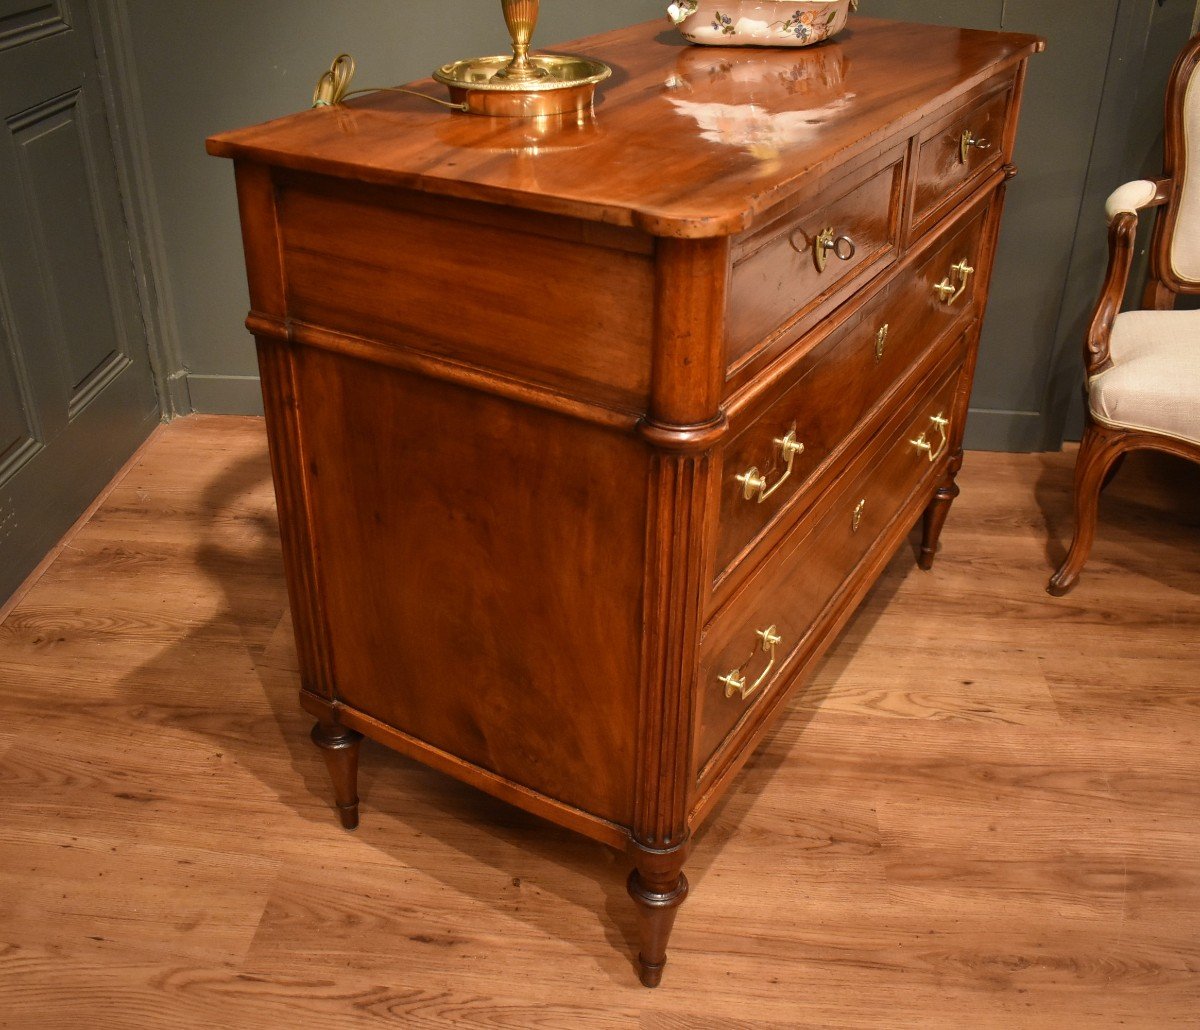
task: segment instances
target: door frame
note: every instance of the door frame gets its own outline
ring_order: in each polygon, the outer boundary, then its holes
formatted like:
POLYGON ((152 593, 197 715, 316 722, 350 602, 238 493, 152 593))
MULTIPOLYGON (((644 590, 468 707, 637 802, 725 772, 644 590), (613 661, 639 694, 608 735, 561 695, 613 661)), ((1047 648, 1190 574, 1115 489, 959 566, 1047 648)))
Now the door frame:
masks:
POLYGON ((128 10, 126 0, 82 0, 91 19, 122 202, 131 246, 131 255, 150 362, 163 422, 193 412, 167 265, 164 237, 152 171, 128 10))

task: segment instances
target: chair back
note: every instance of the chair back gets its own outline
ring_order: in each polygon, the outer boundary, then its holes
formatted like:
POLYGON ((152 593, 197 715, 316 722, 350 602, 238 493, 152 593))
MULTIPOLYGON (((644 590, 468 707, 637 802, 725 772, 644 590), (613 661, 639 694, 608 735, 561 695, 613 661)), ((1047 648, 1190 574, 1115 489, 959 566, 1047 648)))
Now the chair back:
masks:
POLYGON ((1148 306, 1169 307, 1177 293, 1200 294, 1200 75, 1195 74, 1200 63, 1200 37, 1199 33, 1191 39, 1176 62, 1167 91, 1164 130, 1165 145, 1164 176, 1172 181, 1171 196, 1156 225, 1151 251, 1151 279, 1147 291, 1148 306))

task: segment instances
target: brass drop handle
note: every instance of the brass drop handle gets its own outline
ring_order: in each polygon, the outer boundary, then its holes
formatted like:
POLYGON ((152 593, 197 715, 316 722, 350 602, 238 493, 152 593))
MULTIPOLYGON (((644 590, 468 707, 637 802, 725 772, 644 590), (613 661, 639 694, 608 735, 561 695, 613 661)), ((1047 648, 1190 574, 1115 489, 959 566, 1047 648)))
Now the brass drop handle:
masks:
POLYGON ((743 496, 747 501, 757 499, 757 503, 762 503, 775 493, 789 478, 793 471, 795 458, 805 450, 805 445, 797 439, 795 425, 783 437, 774 439, 774 443, 778 448, 786 466, 783 476, 769 487, 766 475, 762 474, 757 467, 753 467, 735 478, 743 487, 743 496))
POLYGON ((930 463, 934 463, 937 459, 943 455, 948 446, 949 440, 947 431, 949 422, 942 413, 930 417, 930 421, 940 434, 941 441, 936 450, 927 438, 927 433, 922 433, 917 439, 909 441, 919 452, 927 455, 930 463))
POLYGON ((877 331, 875 338, 875 357, 876 363, 881 362, 884 356, 888 337, 890 332, 890 324, 884 323, 877 331))
POLYGON ((986 139, 977 138, 972 130, 964 129, 961 134, 960 145, 960 157, 962 165, 968 164, 971 150, 976 149, 985 152, 991 149, 992 145, 990 141, 986 139))
POLYGON ((823 273, 827 267, 828 255, 832 252, 839 260, 848 262, 856 256, 857 248, 853 240, 845 235, 835 235, 834 227, 826 227, 817 236, 813 245, 814 260, 819 273, 823 273))
POLYGON ((970 279, 976 270, 968 263, 968 259, 964 258, 951 268, 951 275, 958 281, 956 286, 949 276, 933 287, 934 291, 943 302, 949 306, 954 305, 965 293, 969 285, 970 279))
POLYGON ((866 511, 867 503, 865 499, 861 499, 856 506, 852 514, 851 523, 851 528, 853 533, 857 534, 861 527, 862 521, 866 511))
POLYGON ((732 698, 736 693, 744 701, 758 691, 768 679, 776 663, 776 649, 782 642, 782 637, 777 631, 777 627, 773 625, 766 629, 755 631, 760 643, 742 666, 719 678, 719 682, 725 685, 725 698, 732 698), (759 651, 770 656, 769 662, 754 682, 749 685, 746 670, 754 660, 759 651))

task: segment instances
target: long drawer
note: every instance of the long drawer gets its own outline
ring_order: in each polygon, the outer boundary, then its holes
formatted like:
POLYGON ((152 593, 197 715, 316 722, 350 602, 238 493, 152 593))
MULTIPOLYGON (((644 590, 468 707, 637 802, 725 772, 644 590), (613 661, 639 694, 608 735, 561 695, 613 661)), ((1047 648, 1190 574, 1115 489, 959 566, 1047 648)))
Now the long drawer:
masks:
POLYGON ((771 697, 790 680, 792 661, 811 639, 869 551, 887 531, 899 511, 917 490, 931 490, 954 432, 949 420, 962 366, 957 366, 887 424, 832 495, 805 518, 760 571, 750 578, 704 632, 701 647, 699 724, 695 736, 694 768, 703 779, 722 745, 771 697))
POLYGON ((929 353, 938 340, 972 315, 975 277, 965 269, 980 269, 982 232, 986 212, 979 213, 923 259, 900 274, 895 283, 860 314, 813 349, 788 380, 790 384, 754 418, 734 433, 725 445, 713 585, 718 588, 778 520, 797 516, 820 489, 820 481, 841 454, 870 430, 883 400, 929 353))

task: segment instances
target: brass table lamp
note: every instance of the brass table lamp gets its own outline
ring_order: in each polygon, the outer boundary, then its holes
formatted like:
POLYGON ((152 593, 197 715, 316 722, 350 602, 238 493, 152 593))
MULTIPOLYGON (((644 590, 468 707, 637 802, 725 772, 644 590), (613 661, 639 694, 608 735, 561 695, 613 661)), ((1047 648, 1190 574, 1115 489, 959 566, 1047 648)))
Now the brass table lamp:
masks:
POLYGON ((540 0, 501 0, 504 17, 512 39, 513 55, 466 59, 445 65, 434 72, 434 78, 448 87, 453 101, 470 113, 504 117, 534 117, 591 111, 597 86, 611 75, 611 69, 601 62, 584 57, 530 54, 530 47, 539 12, 540 0))

